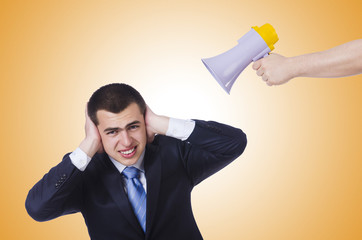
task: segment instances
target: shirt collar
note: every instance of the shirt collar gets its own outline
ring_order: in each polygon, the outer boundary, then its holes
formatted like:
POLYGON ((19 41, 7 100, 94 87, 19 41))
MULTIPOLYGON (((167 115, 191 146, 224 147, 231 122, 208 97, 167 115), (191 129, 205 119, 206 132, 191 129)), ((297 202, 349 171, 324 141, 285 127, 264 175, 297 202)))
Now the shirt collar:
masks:
MULTIPOLYGON (((145 149, 144 149, 140 156, 138 160, 135 164, 131 165, 132 166, 138 169, 143 172, 144 172, 144 161, 145 149)), ((123 171, 127 166, 124 165, 114 159, 110 156, 108 155, 110 159, 115 166, 121 174, 123 171)))

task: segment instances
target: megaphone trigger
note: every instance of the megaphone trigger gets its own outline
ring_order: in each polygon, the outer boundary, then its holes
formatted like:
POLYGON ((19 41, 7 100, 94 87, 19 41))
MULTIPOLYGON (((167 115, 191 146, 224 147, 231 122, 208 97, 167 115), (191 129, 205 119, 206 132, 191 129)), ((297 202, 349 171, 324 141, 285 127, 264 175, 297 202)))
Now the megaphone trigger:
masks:
POLYGON ((251 60, 254 62, 260 59, 269 55, 270 51, 269 47, 266 48, 256 56, 251 60))

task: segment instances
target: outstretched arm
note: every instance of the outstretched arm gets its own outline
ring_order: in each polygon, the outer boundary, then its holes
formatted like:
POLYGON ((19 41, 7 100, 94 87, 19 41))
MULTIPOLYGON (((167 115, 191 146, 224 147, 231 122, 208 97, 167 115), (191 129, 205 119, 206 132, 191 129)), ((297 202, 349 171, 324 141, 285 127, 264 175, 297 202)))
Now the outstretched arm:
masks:
POLYGON ((287 57, 277 54, 272 54, 255 62, 252 67, 263 80, 270 86, 283 84, 296 77, 313 77, 328 78, 341 77, 359 74, 362 73, 362 39, 358 39, 335 47, 324 51, 302 55, 294 57, 287 57))

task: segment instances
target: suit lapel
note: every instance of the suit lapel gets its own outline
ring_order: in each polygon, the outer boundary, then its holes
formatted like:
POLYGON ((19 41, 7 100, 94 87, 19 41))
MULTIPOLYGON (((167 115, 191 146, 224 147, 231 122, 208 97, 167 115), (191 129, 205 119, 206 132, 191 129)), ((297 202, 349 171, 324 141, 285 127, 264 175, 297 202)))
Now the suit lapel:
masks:
MULTIPOLYGON (((156 214, 159 195, 161 179, 161 162, 158 155, 156 154, 157 150, 157 147, 153 145, 147 145, 146 152, 144 160, 145 172, 147 183, 147 206, 146 225, 146 229, 151 229, 154 218, 156 214)), ((150 232, 146 230, 148 233, 150 232)))
POLYGON ((124 216, 135 229, 138 233, 140 231, 143 235, 143 231, 133 211, 129 202, 122 183, 122 177, 117 169, 110 160, 106 153, 103 158, 104 158, 102 162, 104 166, 104 170, 101 176, 103 182, 105 186, 113 200, 117 205, 124 216))

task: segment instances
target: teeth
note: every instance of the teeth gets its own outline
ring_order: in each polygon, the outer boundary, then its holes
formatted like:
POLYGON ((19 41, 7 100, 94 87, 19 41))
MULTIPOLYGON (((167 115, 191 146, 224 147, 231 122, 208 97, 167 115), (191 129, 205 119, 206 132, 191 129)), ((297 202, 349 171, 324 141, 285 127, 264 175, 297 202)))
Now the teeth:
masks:
POLYGON ((133 148, 127 151, 121 151, 121 153, 127 155, 132 153, 135 149, 136 148, 133 148))

